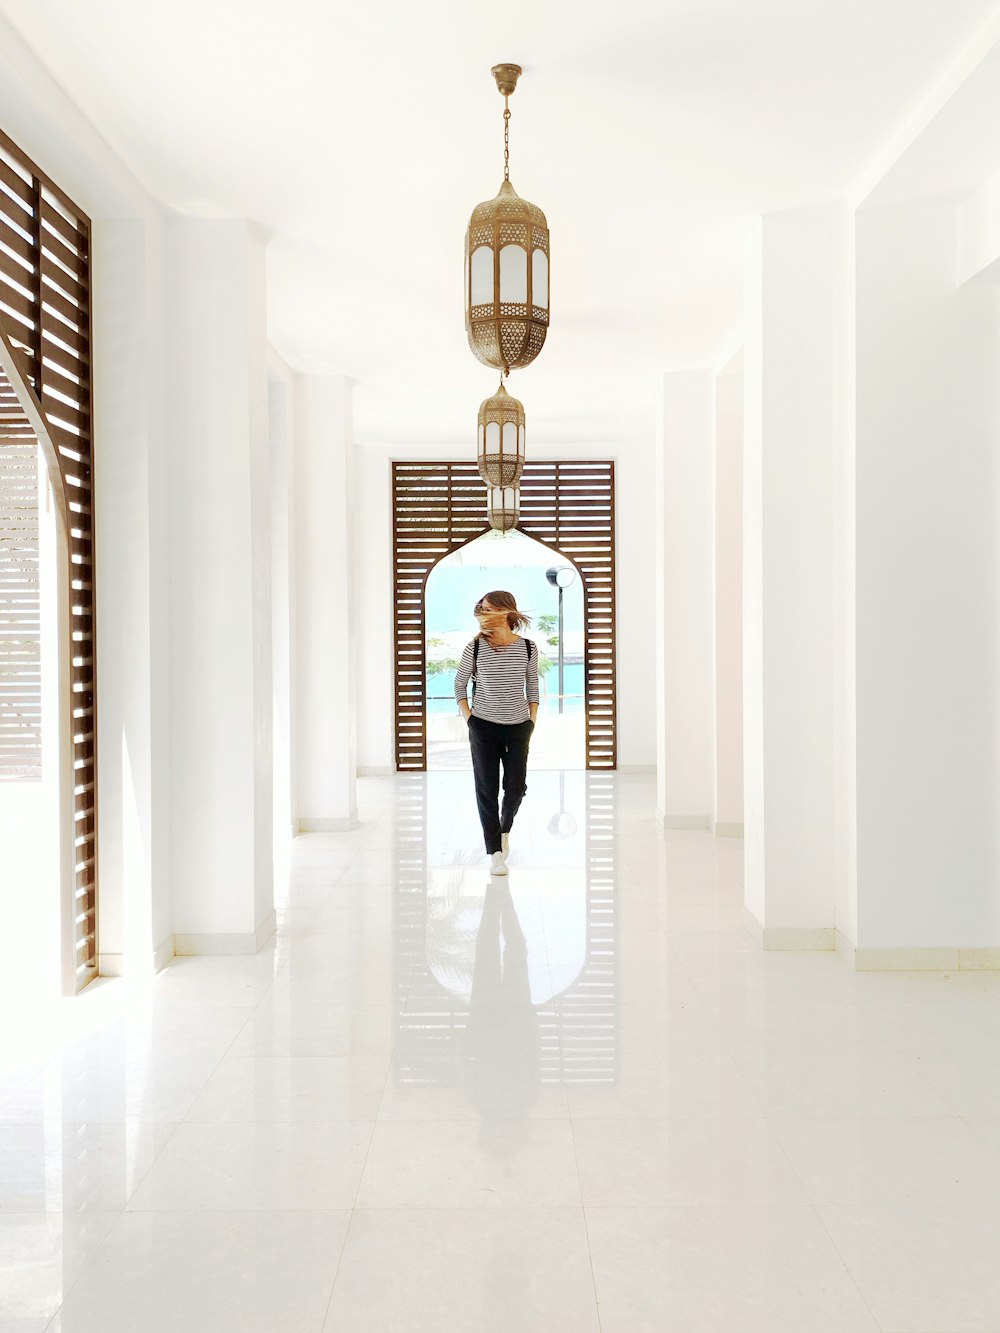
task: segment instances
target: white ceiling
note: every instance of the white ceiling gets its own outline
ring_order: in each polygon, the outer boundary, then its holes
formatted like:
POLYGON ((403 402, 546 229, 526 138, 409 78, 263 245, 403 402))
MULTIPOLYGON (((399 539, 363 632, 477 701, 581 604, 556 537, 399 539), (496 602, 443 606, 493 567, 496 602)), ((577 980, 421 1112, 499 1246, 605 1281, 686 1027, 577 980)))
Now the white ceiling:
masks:
POLYGON ((153 194, 177 210, 201 216, 251 216, 269 232, 269 317, 272 342, 296 369, 346 372, 355 378, 358 439, 389 444, 472 442, 477 403, 494 389, 494 374, 474 361, 465 342, 461 288, 463 236, 471 207, 496 192, 501 176, 502 103, 488 70, 500 60, 520 62, 526 71, 512 102, 511 179, 517 190, 546 210, 552 232, 552 328, 536 364, 511 379, 528 412, 529 447, 553 443, 623 443, 650 435, 659 371, 709 360, 739 324, 743 235, 755 213, 831 200, 846 189, 997 5, 995 0, 622 0, 510 0, 493 8, 450 0, 343 3, 339 0, 0 0, 3 12, 153 194))

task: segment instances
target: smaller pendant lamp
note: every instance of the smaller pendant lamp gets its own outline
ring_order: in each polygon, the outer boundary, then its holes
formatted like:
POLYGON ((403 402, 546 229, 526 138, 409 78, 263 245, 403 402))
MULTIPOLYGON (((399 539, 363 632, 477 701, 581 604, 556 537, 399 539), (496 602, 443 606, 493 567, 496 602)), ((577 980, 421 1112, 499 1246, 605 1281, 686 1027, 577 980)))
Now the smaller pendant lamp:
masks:
POLYGON ((519 518, 519 488, 511 486, 506 487, 489 487, 487 494, 487 515, 490 527, 499 532, 507 532, 516 528, 519 518))
POLYGON ((519 484, 523 470, 525 454, 525 413, 521 402, 509 395, 502 382, 495 394, 481 403, 478 415, 478 468, 483 481, 490 487, 511 487, 519 484))

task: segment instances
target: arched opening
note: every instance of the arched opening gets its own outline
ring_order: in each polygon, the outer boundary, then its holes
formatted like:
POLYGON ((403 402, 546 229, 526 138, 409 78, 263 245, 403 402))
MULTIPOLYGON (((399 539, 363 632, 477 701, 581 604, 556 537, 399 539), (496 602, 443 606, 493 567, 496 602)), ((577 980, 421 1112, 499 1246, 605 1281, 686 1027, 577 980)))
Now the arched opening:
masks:
POLYGON ((539 714, 531 751, 531 769, 580 769, 585 768, 584 587, 576 569, 556 551, 516 530, 509 533, 486 532, 444 557, 430 571, 423 591, 426 640, 427 768, 431 770, 471 767, 467 729, 455 703, 454 682, 463 650, 477 630, 471 609, 482 594, 497 587, 510 591, 533 623, 524 636, 534 641, 539 671, 539 714), (554 567, 568 572, 562 598, 546 575, 554 567), (562 632, 560 636, 559 600, 562 604, 562 632))
POLYGON ((74 890, 76 853, 74 808, 73 695, 69 609, 71 574, 63 483, 49 436, 20 377, 5 337, 0 339, 0 912, 12 942, 3 985, 44 1002, 62 991, 71 992, 96 972, 96 946, 79 958, 75 946, 78 925, 74 890))

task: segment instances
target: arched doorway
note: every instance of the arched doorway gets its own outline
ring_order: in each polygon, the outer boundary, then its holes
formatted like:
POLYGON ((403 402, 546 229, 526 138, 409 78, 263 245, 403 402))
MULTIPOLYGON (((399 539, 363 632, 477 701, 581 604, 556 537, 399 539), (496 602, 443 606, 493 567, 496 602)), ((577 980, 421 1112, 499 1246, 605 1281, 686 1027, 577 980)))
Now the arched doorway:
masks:
MULTIPOLYGON (((617 762, 615 621, 615 527, 614 464, 611 460, 581 463, 527 462, 521 484, 521 531, 561 555, 578 570, 584 593, 584 643, 585 749, 587 769, 615 769, 617 762)), ((475 463, 430 462, 414 463, 393 462, 393 561, 396 769, 403 771, 427 770, 426 640, 425 585, 431 570, 444 557, 486 532, 484 488, 475 463)))
POLYGON ((94 583, 94 534, 90 221, 83 212, 0 131, 0 413, 4 427, 14 438, 32 436, 41 452, 51 487, 56 679, 53 716, 48 721, 58 795, 62 989, 68 993, 81 989, 98 973, 96 663, 94 583))
POLYGON ((480 594, 491 589, 508 589, 532 622, 524 634, 534 642, 538 664, 540 725, 532 736, 531 769, 577 770, 585 767, 585 699, 583 687, 583 587, 576 570, 555 551, 518 530, 502 533, 491 530, 453 551, 434 566, 425 582, 427 768, 431 771, 472 768, 467 729, 455 702, 454 685, 459 659, 476 630, 471 611, 480 594), (562 636, 559 632, 560 593, 546 575, 552 568, 568 571, 568 582, 563 595, 562 636))

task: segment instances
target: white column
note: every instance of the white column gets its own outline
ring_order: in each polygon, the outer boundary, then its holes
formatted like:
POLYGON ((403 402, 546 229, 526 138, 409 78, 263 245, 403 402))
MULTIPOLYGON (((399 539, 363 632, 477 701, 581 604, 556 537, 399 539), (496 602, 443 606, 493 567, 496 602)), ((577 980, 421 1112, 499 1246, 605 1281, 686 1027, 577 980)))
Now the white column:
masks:
POLYGON ((745 301, 744 614, 745 889, 750 924, 769 948, 833 948, 835 919, 834 850, 833 504, 837 284, 834 209, 770 215, 760 220, 749 244, 745 301))
POLYGON ((272 643, 274 755, 274 830, 276 866, 285 866, 295 828, 297 769, 296 755, 295 606, 295 541, 294 434, 294 380, 284 364, 274 370, 269 381, 269 410, 271 473, 272 643))
POLYGON ((169 632, 169 523, 165 452, 163 227, 157 218, 96 220, 93 234, 95 290, 101 293, 94 310, 95 380, 95 488, 99 817, 100 971, 106 975, 148 973, 173 955, 170 879, 169 632))
POLYGON ((667 828, 709 828, 713 804, 712 679, 711 431, 712 399, 711 372, 706 368, 665 374, 657 443, 657 640, 657 819, 667 828))
MULTIPOLYGON (((296 376, 295 419, 296 562, 297 790, 297 825, 301 832, 345 830, 356 826, 356 700, 354 578, 352 560, 354 450, 350 382, 345 376, 296 376)), ((387 697, 383 707, 391 710, 394 701, 387 697)))
POLYGON ((714 594, 713 646, 714 705, 714 747, 713 828, 719 836, 740 836, 743 829, 742 643, 742 485, 743 391, 742 354, 734 365, 720 372, 714 380, 714 426, 712 439, 714 594))
POLYGON ((997 441, 1000 436, 1000 289, 983 276, 958 286, 956 200, 946 197, 859 211, 856 230, 857 758, 858 907, 857 967, 1000 966, 1000 538, 997 441))
POLYGON ((172 869, 176 952, 254 952, 273 932, 271 753, 272 720, 266 304, 263 244, 251 225, 241 221, 175 221, 168 224, 168 329, 171 552, 171 653, 172 869))

